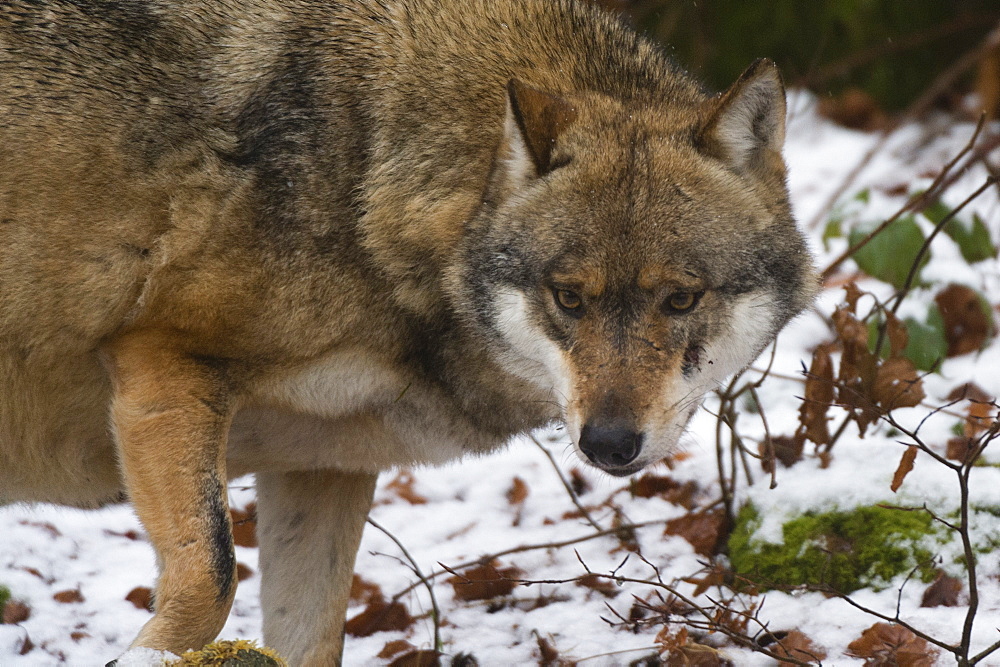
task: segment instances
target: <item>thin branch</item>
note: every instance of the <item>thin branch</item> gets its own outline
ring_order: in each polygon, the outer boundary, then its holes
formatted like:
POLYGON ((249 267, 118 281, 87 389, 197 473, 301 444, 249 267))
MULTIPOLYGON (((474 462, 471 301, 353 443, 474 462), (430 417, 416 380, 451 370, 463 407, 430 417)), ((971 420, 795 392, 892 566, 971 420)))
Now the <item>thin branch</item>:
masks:
POLYGON ((583 506, 571 485, 565 477, 550 451, 540 443, 538 439, 532 434, 528 434, 531 441, 545 454, 574 505, 587 522, 598 531, 603 531, 604 529, 591 515, 587 509, 583 506))
POLYGON ((440 635, 440 625, 441 617, 439 609, 430 579, 424 576, 418 564, 399 539, 395 537, 392 533, 370 517, 366 521, 374 527, 385 534, 391 540, 395 543, 409 562, 411 569, 418 578, 420 582, 426 589, 429 595, 433 611, 433 622, 434 642, 435 650, 440 653, 443 649, 443 644, 440 635))

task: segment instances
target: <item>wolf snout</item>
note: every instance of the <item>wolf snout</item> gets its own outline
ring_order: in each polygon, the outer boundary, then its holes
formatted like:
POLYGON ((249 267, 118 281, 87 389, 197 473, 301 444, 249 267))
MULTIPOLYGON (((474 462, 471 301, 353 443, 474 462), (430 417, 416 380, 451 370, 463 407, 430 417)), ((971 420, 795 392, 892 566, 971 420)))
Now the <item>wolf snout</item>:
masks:
MULTIPOLYGON (((613 474, 621 471, 638 457, 642 447, 643 435, 637 432, 629 426, 615 423, 607 425, 588 423, 583 426, 580 436, 579 447, 583 454, 595 465, 613 474)), ((629 474, 630 470, 621 474, 629 474)))

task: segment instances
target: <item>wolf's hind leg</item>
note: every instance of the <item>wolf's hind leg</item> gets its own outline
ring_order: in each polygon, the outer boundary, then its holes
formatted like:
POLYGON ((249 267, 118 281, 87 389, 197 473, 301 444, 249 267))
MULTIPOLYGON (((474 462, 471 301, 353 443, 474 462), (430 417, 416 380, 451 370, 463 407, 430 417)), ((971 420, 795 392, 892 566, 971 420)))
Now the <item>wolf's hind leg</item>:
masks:
POLYGON ((305 667, 339 665, 343 646, 343 627, 356 554, 373 496, 377 475, 370 473, 351 473, 335 470, 321 470, 308 472, 262 473, 257 474, 258 521, 261 573, 261 601, 264 618, 264 642, 294 665, 305 667))
POLYGON ((155 616, 144 626, 132 646, 179 652, 200 647, 213 639, 221 629, 230 610, 236 586, 234 551, 227 502, 224 445, 232 414, 232 400, 223 364, 183 353, 169 335, 145 332, 127 335, 109 346, 114 392, 112 412, 127 491, 157 552, 161 572, 155 592, 155 616))

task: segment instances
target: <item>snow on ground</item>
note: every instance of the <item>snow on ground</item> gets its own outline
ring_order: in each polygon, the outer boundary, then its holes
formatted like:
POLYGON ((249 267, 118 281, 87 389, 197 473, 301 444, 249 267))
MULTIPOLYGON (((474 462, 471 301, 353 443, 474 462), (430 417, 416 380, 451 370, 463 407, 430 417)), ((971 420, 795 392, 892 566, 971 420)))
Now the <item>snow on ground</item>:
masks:
MULTIPOLYGON (((32 609, 28 620, 0 626, 0 665, 99 665, 121 653, 150 614, 124 599, 136 587, 153 585, 156 564, 141 526, 126 505, 86 512, 48 506, 0 508, 0 581, 32 609), (78 601, 58 602, 53 594, 78 590, 78 601), (35 648, 19 656, 27 636, 35 648)), ((575 509, 546 455, 528 438, 520 438, 503 453, 435 469, 417 469, 411 490, 427 501, 411 505, 390 484, 396 474, 384 474, 371 516, 401 541, 425 574, 513 547, 560 542, 588 536, 595 529, 571 514, 575 509), (506 496, 518 477, 529 491, 522 504, 512 504, 506 496)), ((656 625, 636 634, 608 623, 616 612, 628 618, 634 595, 650 600, 651 586, 626 583, 606 594, 571 583, 549 583, 517 588, 503 603, 456 601, 444 574, 433 586, 442 614, 441 634, 446 653, 471 652, 482 665, 536 664, 542 636, 564 657, 588 665, 622 665, 655 652, 656 625)), ((757 504, 774 534, 787 512, 876 502, 953 504, 957 487, 949 472, 923 456, 896 495, 888 489, 903 448, 883 430, 861 441, 852 426, 835 448, 832 465, 823 470, 815 458, 779 471, 778 488, 769 491, 765 475, 756 469, 757 484, 739 491, 757 504)), ((686 510, 659 497, 631 497, 627 480, 612 479, 579 465, 560 430, 537 435, 565 473, 575 467, 591 488, 580 496, 599 525, 611 528, 614 515, 604 501, 611 497, 631 523, 659 522, 636 531, 647 565, 632 555, 617 573, 628 578, 653 579, 652 565, 668 583, 698 574, 704 561, 681 536, 663 536, 663 521, 684 515, 686 510)), ((798 92, 793 96, 787 148, 792 196, 798 217, 806 226, 825 210, 837 187, 879 138, 837 127, 815 116, 813 97, 798 92)), ((904 128, 893 136, 844 193, 845 201, 864 186, 873 188, 866 215, 887 217, 901 204, 898 185, 912 192, 930 185, 930 178, 968 139, 973 126, 960 124, 925 142, 926 126, 904 128)), ((843 654, 848 644, 877 620, 840 601, 814 593, 788 594, 769 592, 760 616, 774 630, 799 629, 829 653, 825 665, 863 664, 843 654)), ((569 580, 585 573, 614 571, 629 554, 609 535, 560 548, 526 550, 501 557, 500 566, 517 566, 531 580, 569 580)), ((377 656, 388 641, 404 638, 419 649, 434 646, 428 591, 419 586, 401 597, 416 621, 409 630, 347 638, 345 662, 350 665, 384 664, 377 656)), ((367 526, 356 571, 391 597, 416 581, 397 545, 378 529, 367 526)), ((691 425, 686 455, 669 473, 676 481, 694 481, 704 489, 700 501, 716 496, 715 423, 711 401, 691 425)), ((925 382, 930 400, 942 400, 954 386, 969 380, 1000 396, 1000 344, 980 354, 953 359, 925 382)), ((985 292, 994 305, 1000 298, 1000 269, 994 260, 967 267, 943 236, 925 275, 964 283, 985 292)), ((813 345, 830 337, 823 319, 813 312, 800 318, 781 335, 773 367, 779 375, 796 376, 813 345)), ((904 618, 932 635, 954 642, 960 633, 966 607, 919 607, 924 583, 905 585, 899 601, 904 618)), ((1000 638, 1000 566, 990 553, 981 559, 981 603, 973 644, 981 649, 1000 638)), ((795 426, 801 382, 770 379, 760 390, 772 433, 791 434, 795 426)), ((223 638, 260 638, 259 577, 255 574, 241 583, 223 638)), ((1000 506, 1000 468, 977 468, 970 484, 977 504, 1000 506)), ((896 608, 899 580, 882 592, 859 591, 856 600, 889 614, 896 608)), ((973 205, 997 239, 1000 216, 996 196, 988 194, 973 205)), ((945 197, 953 206, 982 182, 985 174, 974 169, 945 197)), ((845 247, 835 240, 828 252, 818 242, 823 223, 808 229, 822 266, 845 247)), ((231 505, 243 508, 253 497, 250 478, 231 484, 231 505)), ((727 647, 723 651, 739 665, 773 664, 768 658, 727 647)), ((925 426, 929 439, 942 443, 955 419, 941 418, 925 426)), ((994 517, 976 515, 976 533, 1000 535, 1000 522, 994 517)), ((821 297, 818 310, 829 314, 843 291, 830 289, 821 297)), ((237 560, 257 572, 256 549, 238 547, 237 560)), ((760 426, 748 418, 740 424, 750 438, 761 436, 760 426)), ((886 295, 886 290, 869 281, 862 286, 886 295)), ((694 584, 678 583, 680 591, 690 595, 694 584)), ((909 422, 925 413, 910 409, 909 422)))

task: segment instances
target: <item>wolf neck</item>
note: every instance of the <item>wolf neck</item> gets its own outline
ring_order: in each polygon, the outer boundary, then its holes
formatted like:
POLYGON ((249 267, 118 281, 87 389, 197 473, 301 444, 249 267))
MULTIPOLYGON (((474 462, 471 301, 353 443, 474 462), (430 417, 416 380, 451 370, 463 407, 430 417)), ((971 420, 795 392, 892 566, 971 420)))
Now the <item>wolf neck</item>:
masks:
POLYGON ((441 282, 461 241, 467 222, 478 209, 503 128, 506 83, 513 77, 559 94, 597 93, 638 105, 671 102, 684 107, 705 99, 696 86, 654 49, 606 15, 581 2, 566 0, 499 0, 446 3, 435 0, 403 0, 389 4, 389 17, 379 45, 381 68, 373 83, 371 104, 378 107, 373 136, 369 137, 372 168, 362 182, 364 216, 360 222, 363 244, 393 284, 397 300, 407 311, 429 315, 448 300, 441 282), (490 16, 490 21, 470 17, 490 16))

